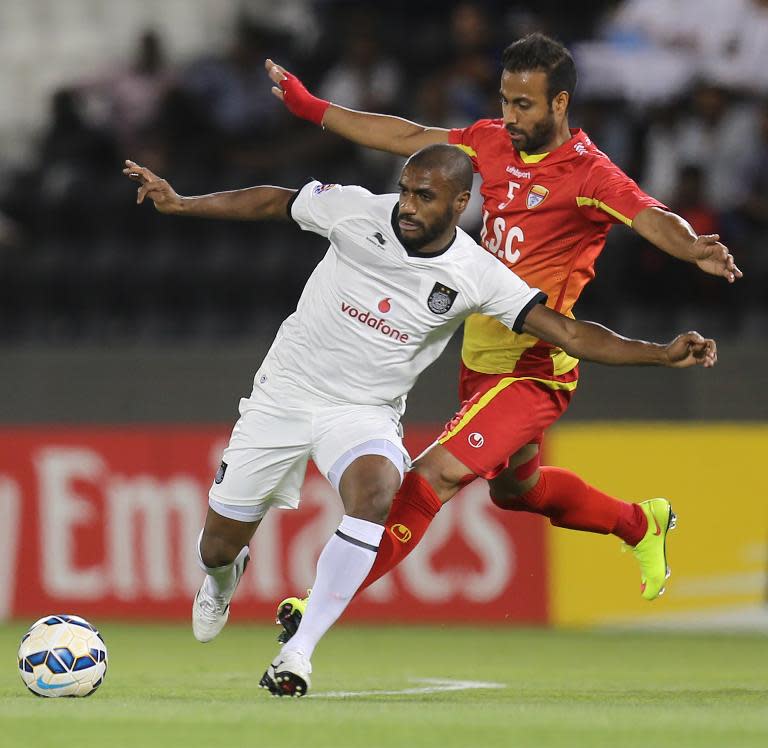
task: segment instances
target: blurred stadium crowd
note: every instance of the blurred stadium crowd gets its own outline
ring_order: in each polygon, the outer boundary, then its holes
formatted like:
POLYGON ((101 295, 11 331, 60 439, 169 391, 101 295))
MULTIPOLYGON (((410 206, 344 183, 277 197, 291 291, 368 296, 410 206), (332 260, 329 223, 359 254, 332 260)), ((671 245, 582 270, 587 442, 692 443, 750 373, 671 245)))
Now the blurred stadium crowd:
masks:
MULTIPOLYGON (((614 230, 594 281, 575 312, 632 330, 664 333, 694 323, 709 334, 760 335, 768 320, 768 257, 764 237, 768 223, 768 6, 766 0, 630 0, 581 4, 551 2, 359 3, 303 2, 313 23, 267 23, 259 13, 243 11, 226 48, 181 62, 172 58, 161 32, 149 27, 138 40, 133 58, 118 68, 116 60, 54 92, 33 157, 4 176, 0 186, 0 342, 89 342, 235 339, 263 329, 289 313, 324 244, 290 226, 240 225, 164 217, 134 205, 134 187, 120 175, 123 158, 137 160, 164 176, 184 195, 267 183, 298 187, 310 174, 325 181, 360 183, 376 191, 393 191, 401 159, 360 149, 290 116, 271 94, 262 63, 270 56, 301 77, 312 91, 348 107, 398 114, 432 126, 464 126, 479 118, 497 116, 501 50, 511 41, 535 29, 557 36, 572 48, 581 74, 570 125, 584 128, 600 148, 650 192, 688 219, 699 233, 720 232, 746 275, 735 287, 703 276, 646 245, 623 227, 614 230)), ((468 229, 478 230, 480 200, 475 200, 468 229)))

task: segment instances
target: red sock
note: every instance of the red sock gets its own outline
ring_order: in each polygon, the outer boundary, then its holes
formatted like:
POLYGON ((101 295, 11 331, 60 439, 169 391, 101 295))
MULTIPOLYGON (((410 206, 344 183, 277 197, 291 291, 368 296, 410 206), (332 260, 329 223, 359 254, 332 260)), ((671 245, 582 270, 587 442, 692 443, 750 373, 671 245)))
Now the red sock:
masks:
POLYGON ((548 516, 553 526, 605 534, 614 534, 633 547, 643 538, 647 529, 647 520, 639 505, 618 500, 589 485, 577 475, 567 470, 554 467, 542 467, 540 480, 531 490, 516 499, 514 508, 548 516))
POLYGON ((407 472, 401 487, 393 501, 382 538, 373 567, 358 591, 359 593, 402 561, 418 544, 441 506, 441 502, 429 483, 416 472, 407 472))

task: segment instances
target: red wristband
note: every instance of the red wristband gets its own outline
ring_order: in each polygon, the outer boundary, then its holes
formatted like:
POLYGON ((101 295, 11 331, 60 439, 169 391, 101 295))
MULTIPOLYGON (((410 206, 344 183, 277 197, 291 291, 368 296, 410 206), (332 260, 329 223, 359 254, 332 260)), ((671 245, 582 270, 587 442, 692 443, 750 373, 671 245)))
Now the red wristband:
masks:
POLYGON ((329 101, 313 96, 296 76, 286 72, 285 77, 279 84, 284 94, 283 102, 292 114, 321 126, 324 115, 330 105, 329 101))

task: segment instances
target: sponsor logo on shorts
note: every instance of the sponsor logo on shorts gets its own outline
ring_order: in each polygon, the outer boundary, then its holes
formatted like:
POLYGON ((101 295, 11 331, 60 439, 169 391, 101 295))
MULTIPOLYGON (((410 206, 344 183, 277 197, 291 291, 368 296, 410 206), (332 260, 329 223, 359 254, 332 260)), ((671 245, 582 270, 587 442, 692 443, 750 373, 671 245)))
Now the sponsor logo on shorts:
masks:
POLYGON ((471 432, 468 437, 468 442, 471 447, 475 448, 479 448, 483 446, 484 442, 484 436, 478 432, 471 432))
POLYGON ((412 533, 410 529, 406 526, 402 524, 396 524, 391 527, 391 532, 394 537, 400 542, 404 544, 409 542, 412 537, 412 533))
POLYGON ((216 473, 214 480, 214 484, 220 484, 223 480, 228 466, 226 462, 222 461, 216 473))
POLYGON ((443 314, 450 310, 459 292, 439 283, 435 283, 427 300, 427 305, 430 311, 436 314, 443 314))
MULTIPOLYGON (((376 331, 389 338, 401 343, 407 343, 409 339, 409 335, 391 326, 385 319, 377 317, 367 310, 361 310, 352 305, 342 301, 341 304, 341 311, 352 319, 376 331)), ((391 306, 391 299, 384 299, 379 304, 379 309, 384 302, 388 307, 387 312, 391 306)))

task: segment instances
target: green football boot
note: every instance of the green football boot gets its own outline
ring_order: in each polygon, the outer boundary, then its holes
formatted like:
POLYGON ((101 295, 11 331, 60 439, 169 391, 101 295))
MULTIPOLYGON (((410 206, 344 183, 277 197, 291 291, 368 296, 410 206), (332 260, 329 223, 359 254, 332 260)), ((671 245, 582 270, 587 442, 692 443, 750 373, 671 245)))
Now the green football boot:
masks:
POLYGON ((655 498, 644 501, 639 504, 648 521, 648 528, 644 536, 638 544, 631 549, 640 566, 641 574, 641 596, 647 600, 653 600, 664 593, 666 580, 670 575, 670 569, 667 564, 666 553, 666 539, 668 531, 676 526, 677 519, 669 501, 663 498, 655 498))
POLYGON ((290 597, 285 599, 279 603, 277 610, 276 623, 281 625, 283 629, 276 639, 281 643, 287 643, 297 631, 308 602, 312 589, 308 589, 306 598, 290 597))

